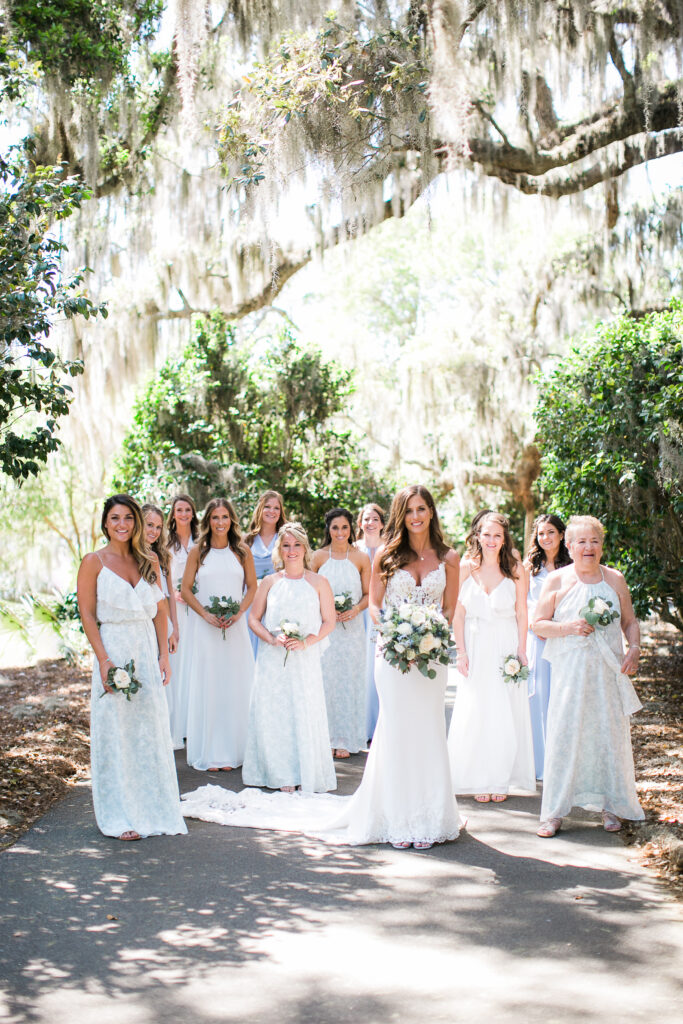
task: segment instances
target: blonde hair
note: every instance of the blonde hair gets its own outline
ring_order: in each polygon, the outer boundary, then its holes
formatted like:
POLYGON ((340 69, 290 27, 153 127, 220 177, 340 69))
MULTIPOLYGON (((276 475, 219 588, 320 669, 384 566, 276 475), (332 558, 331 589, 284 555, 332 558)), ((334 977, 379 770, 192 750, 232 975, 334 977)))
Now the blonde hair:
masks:
POLYGON ((256 537, 260 532, 263 524, 263 513, 266 503, 271 500, 275 499, 279 502, 280 508, 280 515, 276 527, 277 531, 287 522, 287 518, 282 495, 278 492, 274 490, 268 490, 260 496, 255 509, 247 532, 244 538, 245 543, 251 547, 256 537))
POLYGON ((168 547, 168 541, 164 516, 160 507, 150 503, 145 503, 141 508, 141 512, 144 522, 148 513, 153 513, 159 517, 161 522, 161 530, 158 539, 150 547, 151 551, 157 556, 162 574, 167 578, 170 568, 170 553, 168 547))
POLYGON ((144 522, 140 506, 129 494, 114 494, 106 500, 103 509, 101 520, 101 530, 109 542, 110 538, 106 524, 108 514, 115 505, 123 505, 134 515, 134 530, 129 542, 131 552, 135 560, 142 578, 151 584, 157 583, 157 576, 150 549, 146 541, 144 530, 144 522))
POLYGON ((565 541, 568 545, 572 542, 574 535, 582 529, 590 529, 599 536, 601 543, 604 542, 604 537, 605 533, 603 525, 596 517, 587 515, 581 516, 571 516, 568 521, 565 536, 565 541))
POLYGON ((307 533, 303 526, 297 522, 287 522, 282 526, 278 532, 277 539, 274 546, 272 556, 273 564, 276 569, 283 569, 284 563, 281 554, 281 545, 285 536, 290 535, 300 542, 305 547, 304 560, 304 567, 310 570, 312 562, 312 550, 307 533))

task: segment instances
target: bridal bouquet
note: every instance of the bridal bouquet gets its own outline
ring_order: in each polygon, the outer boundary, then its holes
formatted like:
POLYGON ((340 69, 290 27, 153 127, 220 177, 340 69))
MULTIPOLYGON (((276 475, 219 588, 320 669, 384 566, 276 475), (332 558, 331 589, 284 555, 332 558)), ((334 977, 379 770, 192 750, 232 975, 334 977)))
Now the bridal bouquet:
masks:
MULTIPOLYGON (((280 624, 281 632, 288 638, 299 640, 305 640, 305 635, 301 626, 296 622, 287 620, 283 620, 280 624)), ((283 665, 286 665, 287 659, 290 652, 287 648, 283 665)))
POLYGON ((439 610, 434 606, 417 605, 405 602, 398 607, 383 609, 378 628, 378 643, 386 661, 404 674, 414 665, 424 677, 436 678, 436 670, 429 667, 430 662, 448 665, 453 644, 448 624, 439 610))
MULTIPOLYGON (((352 597, 350 592, 342 592, 344 593, 334 595, 335 611, 341 613, 351 610, 354 604, 352 597)), ((345 624, 343 621, 341 626, 345 629, 345 624)))
POLYGON ((520 660, 516 655, 513 654, 508 656, 504 659, 502 671, 503 679, 506 683, 510 683, 517 684, 524 680, 528 680, 529 670, 528 666, 522 664, 520 660))
MULTIPOLYGON (((129 702, 131 697, 141 689, 142 685, 135 675, 135 667, 134 660, 131 659, 123 668, 114 666, 109 669, 105 682, 114 692, 123 693, 129 702)), ((104 691, 100 696, 102 697, 106 695, 107 691, 104 691)))
MULTIPOLYGON (((237 614, 240 610, 240 602, 225 596, 220 597, 215 596, 211 596, 209 605, 203 607, 211 614, 221 619, 227 619, 237 614)), ((223 639, 225 640, 225 627, 221 627, 223 639)))
POLYGON ((579 615, 590 625, 594 627, 607 627, 613 621, 619 618, 619 614, 613 607, 611 601, 600 597, 594 596, 589 600, 587 605, 580 610, 579 615))

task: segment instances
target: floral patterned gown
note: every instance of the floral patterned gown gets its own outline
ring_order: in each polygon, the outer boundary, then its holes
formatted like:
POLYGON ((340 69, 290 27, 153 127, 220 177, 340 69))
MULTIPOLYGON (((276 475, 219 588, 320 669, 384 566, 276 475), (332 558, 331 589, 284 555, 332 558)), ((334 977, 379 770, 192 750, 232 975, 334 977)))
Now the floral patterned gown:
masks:
MULTIPOLYGON (((642 821, 644 814, 637 797, 630 734, 630 717, 641 707, 629 678, 618 671, 624 654, 619 618, 606 627, 597 627, 591 636, 554 637, 547 640, 544 655, 552 666, 552 687, 549 701, 541 819, 562 818, 575 806, 595 811, 606 810, 622 818, 642 821)), ((612 602, 613 609, 620 613, 619 597, 604 579, 597 583, 577 583, 568 592, 555 609, 554 622, 574 621, 592 596, 612 602)))
POLYGON ((128 701, 123 694, 104 692, 97 659, 93 665, 91 708, 91 766, 93 799, 97 824, 105 835, 118 836, 127 831, 136 831, 142 836, 185 833, 187 829, 181 812, 178 785, 170 735, 168 712, 158 665, 158 644, 153 622, 162 593, 142 578, 135 587, 104 565, 98 574, 96 613, 105 650, 117 666, 122 667, 132 659, 142 688, 128 701))
MULTIPOLYGON (((245 785, 278 789, 283 786, 301 786, 304 792, 323 792, 336 789, 336 777, 331 752, 321 666, 321 654, 328 643, 327 639, 302 651, 290 651, 285 664, 285 649, 260 640, 242 776, 245 785)), ((263 624, 273 634, 279 633, 281 621, 288 620, 297 622, 305 635, 318 633, 321 627, 320 601, 317 592, 305 578, 293 579, 282 576, 270 588, 263 624)))

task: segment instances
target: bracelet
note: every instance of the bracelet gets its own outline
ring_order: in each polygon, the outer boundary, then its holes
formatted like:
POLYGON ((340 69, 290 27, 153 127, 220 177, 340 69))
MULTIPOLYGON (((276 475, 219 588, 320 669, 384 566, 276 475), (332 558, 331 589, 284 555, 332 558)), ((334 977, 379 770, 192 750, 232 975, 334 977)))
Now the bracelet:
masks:
POLYGON ((628 646, 628 650, 634 649, 641 650, 641 648, 639 644, 629 644, 628 646))

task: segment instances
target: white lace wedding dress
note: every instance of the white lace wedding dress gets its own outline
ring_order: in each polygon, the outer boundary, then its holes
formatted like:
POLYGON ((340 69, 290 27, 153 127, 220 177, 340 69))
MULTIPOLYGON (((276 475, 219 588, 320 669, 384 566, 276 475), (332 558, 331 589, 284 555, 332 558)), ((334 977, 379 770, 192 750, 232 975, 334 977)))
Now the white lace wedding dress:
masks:
MULTIPOLYGON (((268 794, 253 790, 234 793, 216 786, 205 786, 183 797, 184 815, 228 825, 303 832, 332 843, 354 845, 391 842, 443 842, 457 837, 461 823, 452 789, 446 739, 444 704, 448 668, 438 665, 436 679, 427 679, 414 669, 404 674, 393 668, 378 654, 376 678, 380 702, 379 720, 360 787, 351 798, 328 795, 268 794)), ((445 583, 445 568, 443 563, 418 585, 407 570, 398 570, 389 580, 385 603, 396 606, 403 601, 441 605, 445 583)))

